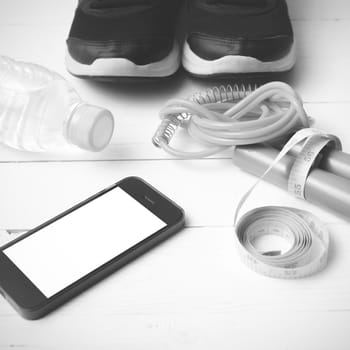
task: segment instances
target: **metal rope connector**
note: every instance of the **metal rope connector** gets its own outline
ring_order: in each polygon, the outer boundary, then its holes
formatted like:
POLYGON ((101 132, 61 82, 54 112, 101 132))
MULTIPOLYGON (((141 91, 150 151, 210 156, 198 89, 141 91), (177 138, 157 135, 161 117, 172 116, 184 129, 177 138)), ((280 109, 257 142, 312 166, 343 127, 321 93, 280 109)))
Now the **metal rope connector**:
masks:
POLYGON ((155 146, 160 148, 162 143, 163 144, 169 144, 170 141, 178 128, 178 127, 182 126, 185 122, 189 120, 191 116, 187 113, 182 113, 182 114, 170 116, 162 120, 162 121, 152 139, 152 142, 155 146))

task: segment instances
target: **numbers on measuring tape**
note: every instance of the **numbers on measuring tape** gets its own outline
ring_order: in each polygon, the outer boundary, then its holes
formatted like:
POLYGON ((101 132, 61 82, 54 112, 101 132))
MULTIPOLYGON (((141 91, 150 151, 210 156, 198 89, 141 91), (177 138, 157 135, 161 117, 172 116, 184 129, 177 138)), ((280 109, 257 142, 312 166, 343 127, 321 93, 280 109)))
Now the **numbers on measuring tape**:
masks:
POLYGON ((303 159, 305 160, 303 161, 310 162, 311 162, 315 156, 315 152, 309 151, 307 152, 306 153, 303 159))
POLYGON ((302 185, 300 184, 294 184, 294 189, 293 194, 298 197, 302 196, 302 185))

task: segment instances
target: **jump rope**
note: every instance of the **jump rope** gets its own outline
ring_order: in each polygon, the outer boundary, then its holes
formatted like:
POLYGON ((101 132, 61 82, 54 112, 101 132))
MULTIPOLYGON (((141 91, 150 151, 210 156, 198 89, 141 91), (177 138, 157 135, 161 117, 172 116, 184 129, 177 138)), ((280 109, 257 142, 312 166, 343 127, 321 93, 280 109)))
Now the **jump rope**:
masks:
POLYGON ((321 270, 326 265, 329 245, 329 234, 327 228, 319 219, 309 212, 289 207, 271 206, 253 209, 240 217, 241 208, 258 184, 284 156, 296 146, 302 143, 302 147, 290 170, 288 181, 288 191, 297 197, 305 199, 305 183, 311 169, 325 148, 329 147, 340 150, 341 144, 338 138, 310 127, 310 119, 304 110, 302 100, 294 89, 282 82, 271 82, 260 87, 249 85, 231 85, 212 88, 202 93, 197 93, 188 99, 174 99, 169 101, 160 112, 161 123, 152 140, 154 144, 173 156, 185 159, 200 158, 212 155, 231 147, 274 142, 289 135, 293 135, 284 146, 278 155, 256 182, 242 198, 236 208, 234 219, 236 244, 240 256, 244 263, 257 272, 271 277, 282 278, 297 278, 307 276, 321 270), (263 251, 256 246, 256 241, 264 235, 277 235, 287 240, 291 247, 286 251, 263 251), (169 145, 178 128, 185 130, 193 141, 204 148, 200 151, 192 152, 175 148, 169 145))

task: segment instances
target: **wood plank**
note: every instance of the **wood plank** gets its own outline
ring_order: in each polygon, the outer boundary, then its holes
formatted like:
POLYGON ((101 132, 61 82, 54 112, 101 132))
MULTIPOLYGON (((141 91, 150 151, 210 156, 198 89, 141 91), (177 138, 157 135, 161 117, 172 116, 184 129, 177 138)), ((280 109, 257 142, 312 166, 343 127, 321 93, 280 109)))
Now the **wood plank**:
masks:
MULTIPOLYGON (((197 161, 173 161, 87 162, 11 164, 0 164, 0 228, 22 229, 31 228, 54 216, 68 208, 126 176, 135 175, 142 177, 171 198, 184 208, 187 214, 187 226, 233 226, 234 211, 242 195, 252 186, 256 179, 233 166, 229 160, 199 160, 197 161)), ((256 190, 245 207, 244 212, 250 208, 266 205, 283 205, 307 209, 313 212, 327 222, 343 222, 341 218, 303 201, 294 198, 286 192, 269 184, 262 183, 256 190)))
POLYGON ((107 349, 113 345, 124 349, 173 348, 209 349, 219 345, 222 349, 231 349, 235 346, 245 349, 256 349, 262 341, 269 344, 269 348, 288 348, 309 349, 317 345, 317 349, 348 349, 348 323, 350 319, 349 278, 350 250, 350 237, 347 233, 348 226, 337 224, 331 225, 332 245, 329 265, 324 271, 309 278, 291 281, 267 278, 249 270, 240 262, 236 253, 231 228, 194 228, 185 230, 92 288, 42 320, 32 322, 21 320, 4 300, 0 298, 0 313, 1 325, 0 348, 24 346, 29 349, 46 348, 58 349, 78 347, 107 349))

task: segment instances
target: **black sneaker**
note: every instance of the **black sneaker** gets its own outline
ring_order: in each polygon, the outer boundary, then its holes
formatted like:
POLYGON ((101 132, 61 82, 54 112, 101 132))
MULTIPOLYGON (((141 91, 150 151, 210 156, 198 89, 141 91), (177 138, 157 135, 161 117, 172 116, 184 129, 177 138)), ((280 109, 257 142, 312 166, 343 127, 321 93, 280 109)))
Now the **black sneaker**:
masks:
POLYGON ((177 11, 181 0, 80 0, 76 11, 67 42, 68 50, 66 57, 66 66, 69 72, 76 76, 85 77, 162 77, 169 76, 176 72, 180 64, 180 50, 175 38, 175 24, 177 11))
POLYGON ((295 62, 295 48, 292 28, 288 13, 288 9, 285 0, 189 0, 188 9, 188 23, 189 29, 187 38, 185 42, 182 62, 185 69, 194 75, 203 76, 266 72, 283 72, 291 69, 295 62))

